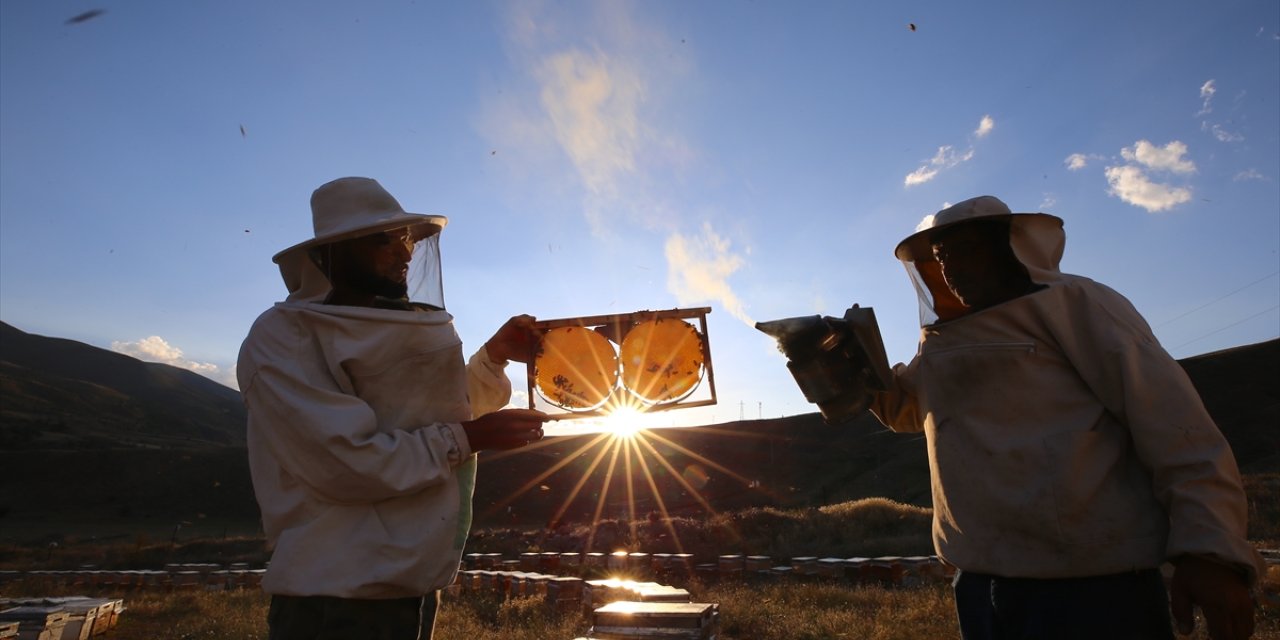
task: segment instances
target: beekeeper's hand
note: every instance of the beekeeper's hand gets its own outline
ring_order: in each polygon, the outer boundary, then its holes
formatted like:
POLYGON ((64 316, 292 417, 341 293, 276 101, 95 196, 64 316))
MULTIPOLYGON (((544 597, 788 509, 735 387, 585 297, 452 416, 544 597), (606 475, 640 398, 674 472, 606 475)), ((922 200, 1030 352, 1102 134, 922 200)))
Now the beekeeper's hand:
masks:
POLYGON ((485 347, 489 357, 493 362, 504 364, 508 361, 527 363, 531 361, 533 357, 540 339, 540 333, 534 328, 535 318, 530 315, 519 315, 511 318, 486 342, 485 347))
POLYGON ((472 451, 515 449, 541 440, 543 436, 543 424, 552 418, 543 412, 531 409, 503 409, 461 423, 465 432, 472 451))
POLYGON ((1253 604, 1246 579, 1234 568, 1195 556, 1184 556, 1174 561, 1175 569, 1170 586, 1171 609, 1181 635, 1191 634, 1194 629, 1193 607, 1199 607, 1204 616, 1210 637, 1214 640, 1245 640, 1252 636, 1255 627, 1253 604))

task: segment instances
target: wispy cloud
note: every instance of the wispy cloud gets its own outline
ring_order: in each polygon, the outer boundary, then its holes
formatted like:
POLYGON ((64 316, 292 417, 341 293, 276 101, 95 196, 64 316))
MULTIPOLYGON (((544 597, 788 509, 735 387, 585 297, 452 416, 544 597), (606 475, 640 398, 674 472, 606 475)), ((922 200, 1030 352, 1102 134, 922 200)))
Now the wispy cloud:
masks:
POLYGON ((1201 131, 1209 131, 1215 138, 1221 142, 1238 142, 1244 140, 1244 136, 1238 133, 1227 130, 1221 124, 1212 124, 1208 122, 1202 122, 1201 131))
MULTIPOLYGON (((1244 135, 1237 131, 1230 130, 1221 122, 1214 122, 1204 118, 1201 122, 1201 130, 1212 134, 1218 141, 1226 143, 1240 142, 1244 140, 1244 135)), ((1207 116, 1213 112, 1213 100, 1217 92, 1215 80, 1211 79, 1203 84, 1200 89, 1200 96, 1202 100, 1201 109, 1194 115, 1198 118, 1207 116)), ((1241 92, 1235 100, 1237 106, 1245 93, 1241 92)), ((1228 118, 1225 122, 1230 123, 1232 119, 1228 118)))
POLYGON ((1062 160, 1062 164, 1065 164, 1069 172, 1077 172, 1089 165, 1089 160, 1096 160, 1098 156, 1089 156, 1082 154, 1072 154, 1066 157, 1066 160, 1062 160))
POLYGON ((1251 168, 1236 174, 1232 179, 1237 182, 1250 181, 1259 181, 1270 182, 1270 179, 1259 172, 1255 169, 1251 168))
POLYGON ((532 183, 561 182, 560 188, 580 190, 582 212, 594 234, 605 238, 633 227, 670 231, 665 219, 646 214, 656 208, 669 207, 653 184, 669 183, 671 175, 680 175, 697 154, 681 133, 662 120, 665 99, 689 73, 688 51, 661 31, 637 20, 621 2, 591 5, 588 11, 570 11, 552 3, 513 3, 508 10, 506 36, 514 80, 487 98, 477 125, 493 147, 506 149, 499 158, 514 172, 533 172, 532 183), (596 39, 574 38, 576 30, 564 26, 570 21, 590 24, 596 39), (573 176, 570 184, 563 184, 564 176, 573 176), (570 171, 559 169, 567 159, 570 171))
MULTIPOLYGON (((951 145, 940 146, 933 157, 926 163, 904 177, 904 186, 908 188, 931 181, 941 172, 948 170, 972 159, 975 154, 974 146, 970 146, 963 152, 958 151, 951 145)), ((984 115, 973 135, 977 138, 983 138, 991 132, 995 126, 994 120, 988 115, 984 115)))
POLYGON ((143 361, 160 363, 188 370, 232 388, 238 389, 234 369, 224 369, 215 364, 194 361, 185 357, 181 349, 170 344, 159 336, 150 336, 135 342, 115 341, 111 342, 111 350, 143 361))
POLYGON ((696 168, 700 155, 683 132, 663 119, 665 97, 674 94, 694 70, 690 49, 658 27, 636 19, 626 3, 592 3, 588 11, 567 11, 554 4, 515 3, 508 18, 508 40, 518 76, 535 82, 529 92, 509 91, 480 119, 487 136, 522 142, 514 155, 524 157, 524 166, 536 166, 568 160, 580 191, 583 214, 595 236, 642 238, 637 232, 660 232, 667 265, 668 288, 681 304, 719 302, 734 316, 749 322, 740 299, 731 288, 728 278, 747 263, 708 222, 696 231, 685 230, 688 205, 672 200, 671 188, 696 168), (570 40, 567 34, 580 31, 562 27, 569 23, 591 23, 596 40, 570 40))
POLYGON ((974 131, 974 135, 978 138, 982 138, 989 134, 994 128, 995 124, 993 119, 988 115, 984 115, 979 124, 978 128, 974 131))
POLYGON ((1195 115, 1198 117, 1212 112, 1211 100, 1216 92, 1215 81, 1211 79, 1203 84, 1200 89, 1200 96, 1202 100, 1202 105, 1200 111, 1195 115))
POLYGON ((577 170, 587 191, 597 195, 616 196, 620 177, 636 171, 636 150, 641 143, 637 109, 644 93, 644 84, 635 73, 602 52, 575 51, 554 54, 544 62, 538 73, 541 86, 540 98, 558 142, 577 170))
POLYGON ((1153 213, 1170 209, 1191 199, 1193 193, 1189 187, 1157 182, 1148 175, 1148 171, 1184 175, 1192 173, 1196 170, 1194 163, 1183 157, 1187 150, 1186 145, 1178 141, 1173 141, 1163 147, 1158 147, 1145 140, 1140 140, 1132 147, 1122 149, 1121 155, 1129 164, 1105 167, 1105 175, 1109 185, 1109 194, 1118 197, 1123 201, 1153 213))
POLYGON ((716 233, 709 223, 705 223, 699 234, 690 236, 677 233, 668 237, 665 247, 666 256, 669 267, 667 289, 676 296, 680 304, 695 304, 716 300, 733 316, 753 327, 754 323, 745 311, 742 302, 729 285, 728 278, 745 265, 745 258, 733 251, 730 242, 716 233))

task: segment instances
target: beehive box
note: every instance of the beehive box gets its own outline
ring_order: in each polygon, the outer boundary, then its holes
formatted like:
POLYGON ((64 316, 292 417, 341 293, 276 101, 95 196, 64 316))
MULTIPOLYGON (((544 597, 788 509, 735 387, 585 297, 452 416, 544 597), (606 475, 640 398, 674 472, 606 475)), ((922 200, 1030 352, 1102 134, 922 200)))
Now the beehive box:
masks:
MULTIPOLYGON (((124 600, 120 599, 109 599, 112 614, 109 620, 108 630, 114 629, 117 625, 121 616, 125 610, 124 600)), ((95 635, 97 631, 97 627, 95 624, 95 635)))
POLYGON ((686 589, 662 585, 656 585, 652 586, 643 586, 636 589, 636 596, 639 601, 644 602, 675 602, 686 603, 691 601, 691 595, 686 589))
POLYGON ((527 572, 537 571, 539 567, 540 554, 536 552, 525 552, 520 554, 519 561, 520 570, 527 572))
POLYGON ((718 557, 718 569, 721 575, 736 575, 745 570, 745 556, 737 554, 731 554, 729 555, 722 555, 718 557))
POLYGON ((868 569, 864 570, 864 575, 869 575, 871 580, 887 585, 901 585, 904 572, 904 568, 901 561, 901 557, 895 556, 883 556, 870 559, 868 569))
POLYGON ((581 558, 581 554, 576 552, 565 552, 560 554, 559 566, 564 570, 571 572, 574 572, 578 570, 582 563, 581 558))
POLYGON ((546 604, 555 611, 564 612, 581 610, 584 593, 585 583, 581 578, 561 576, 550 579, 547 585, 546 604))
POLYGON ((68 612, 69 616, 61 636, 62 640, 86 640, 95 634, 95 629, 101 629, 98 634, 104 632, 109 626, 113 608, 109 600, 90 598, 82 596, 69 596, 71 597, 50 598, 46 599, 46 603, 51 606, 60 606, 68 612))
POLYGON ((746 557, 745 566, 746 571, 756 573, 770 569, 773 565, 771 556, 755 555, 751 555, 746 557))
POLYGON ((791 561, 791 565, 797 574, 804 575, 814 575, 817 571, 817 557, 806 556, 804 557, 793 557, 791 561))
POLYGON ((607 568, 611 571, 625 571, 629 553, 625 551, 615 551, 607 557, 607 568))
POLYGON ((591 637, 602 640, 618 640, 639 638, 673 640, 713 640, 718 636, 719 620, 718 605, 709 603, 621 602, 614 602, 596 609, 593 614, 593 626, 590 633, 591 637))
POLYGON ((65 626, 70 616, 68 612, 60 606, 24 605, 0 611, 0 623, 18 623, 18 640, 60 640, 65 626))

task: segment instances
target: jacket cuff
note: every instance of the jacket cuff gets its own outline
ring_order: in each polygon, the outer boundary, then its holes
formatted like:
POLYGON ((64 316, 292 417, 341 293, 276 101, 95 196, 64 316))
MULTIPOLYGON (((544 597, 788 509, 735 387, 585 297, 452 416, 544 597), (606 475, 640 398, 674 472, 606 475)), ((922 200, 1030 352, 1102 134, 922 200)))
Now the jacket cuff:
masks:
POLYGON ((504 370, 509 361, 505 360, 498 362, 491 358, 487 348, 487 343, 479 349, 475 355, 485 365, 491 370, 500 373, 504 370))
MULTIPOLYGON (((491 361, 486 348, 482 347, 472 355, 468 361, 467 366, 470 375, 474 376, 476 381, 486 387, 494 389, 506 389, 505 393, 509 394, 510 382, 505 372, 505 364, 501 364, 491 361)), ((472 393, 472 403, 477 399, 473 389, 469 389, 472 393)), ((507 403, 507 398, 503 398, 499 405, 507 403)), ((473 404, 473 415, 477 410, 473 404)))
POLYGON ((474 453, 466 436, 465 431, 460 423, 442 423, 440 430, 448 444, 448 461, 453 466, 458 466, 467 460, 474 453))

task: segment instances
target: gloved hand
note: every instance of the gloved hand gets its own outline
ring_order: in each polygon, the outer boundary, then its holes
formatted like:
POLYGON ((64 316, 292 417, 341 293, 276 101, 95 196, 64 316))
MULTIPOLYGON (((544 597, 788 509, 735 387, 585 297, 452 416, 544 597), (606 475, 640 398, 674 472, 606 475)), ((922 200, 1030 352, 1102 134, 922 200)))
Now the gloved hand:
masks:
POLYGON ((495 362, 504 364, 508 361, 527 363, 531 361, 542 335, 534 327, 535 317, 525 314, 512 317, 486 342, 485 347, 490 359, 495 362))
POLYGON ((503 409, 461 423, 466 435, 472 451, 515 449, 539 441, 543 436, 542 424, 553 418, 543 412, 530 409, 503 409))
POLYGON ((1194 556, 1184 556, 1174 561, 1175 571, 1170 585, 1171 607, 1180 634, 1187 635, 1194 630, 1194 607, 1198 606, 1203 613, 1210 636, 1213 640, 1245 640, 1253 634, 1255 624, 1253 602, 1244 576, 1229 566, 1194 556))

